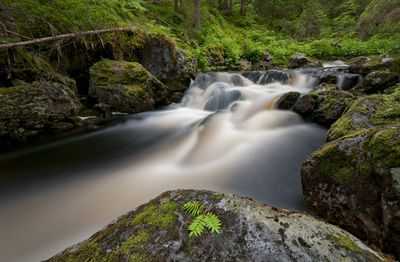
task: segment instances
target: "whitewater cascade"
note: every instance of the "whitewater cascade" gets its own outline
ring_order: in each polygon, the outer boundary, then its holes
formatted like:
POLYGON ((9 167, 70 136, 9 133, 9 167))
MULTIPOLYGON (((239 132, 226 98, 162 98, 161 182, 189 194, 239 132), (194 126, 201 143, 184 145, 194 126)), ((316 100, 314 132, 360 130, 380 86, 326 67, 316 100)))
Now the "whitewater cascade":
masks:
POLYGON ((319 82, 310 74, 294 71, 271 71, 263 72, 215 73, 201 73, 192 83, 181 102, 161 110, 116 118, 117 123, 94 132, 8 154, 0 155, 0 163, 8 176, 16 179, 18 187, 11 183, 2 185, 0 196, 0 208, 2 212, 0 219, 0 252, 6 261, 33 261, 47 258, 66 247, 86 238, 113 219, 166 190, 182 188, 208 189, 245 195, 267 204, 283 208, 306 210, 302 195, 300 176, 300 167, 305 158, 324 143, 326 129, 305 121, 295 112, 274 109, 275 102, 281 96, 290 91, 306 93, 319 82))

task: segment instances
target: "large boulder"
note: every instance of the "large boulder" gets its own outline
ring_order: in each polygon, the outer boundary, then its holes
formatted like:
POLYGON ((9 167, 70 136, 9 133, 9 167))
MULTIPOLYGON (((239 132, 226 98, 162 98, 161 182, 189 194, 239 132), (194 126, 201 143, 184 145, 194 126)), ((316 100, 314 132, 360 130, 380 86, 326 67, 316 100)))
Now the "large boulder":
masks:
POLYGON ((181 261, 300 261, 385 261, 386 258, 367 247, 356 238, 344 230, 316 219, 308 215, 296 212, 279 209, 267 206, 249 199, 229 194, 219 194, 208 191, 178 190, 167 192, 121 217, 114 222, 95 234, 89 239, 67 249, 46 261, 181 261), (195 218, 182 210, 182 205, 189 201, 196 201, 205 206, 205 212, 212 212, 219 218, 222 224, 219 235, 206 230, 202 235, 189 237, 188 227, 195 218))
POLYGON ((347 92, 342 91, 338 86, 331 84, 327 84, 323 83, 312 90, 307 94, 301 96, 293 106, 293 111, 298 113, 304 117, 309 119, 319 124, 329 127, 338 119, 339 119, 354 99, 354 96, 347 92))
POLYGON ((364 57, 360 56, 362 57, 356 57, 351 59, 346 62, 349 65, 348 70, 350 73, 354 73, 366 75, 374 71, 388 71, 391 66, 393 62, 391 58, 377 57, 371 59, 371 58, 364 57))
POLYGON ((338 225, 362 239, 373 243, 384 251, 394 255, 400 260, 400 125, 398 120, 398 124, 367 129, 354 132, 346 132, 344 136, 325 145, 311 156, 304 162, 301 170, 303 191, 307 205, 312 212, 330 222, 338 225))
POLYGON ((362 82, 357 88, 359 90, 366 93, 376 93, 394 85, 395 84, 400 81, 400 78, 398 74, 392 72, 382 71, 376 71, 369 73, 362 82))
POLYGON ((173 40, 163 35, 151 34, 146 36, 138 50, 140 54, 139 61, 148 71, 166 85, 173 91, 183 91, 187 89, 192 79, 194 79, 197 73, 197 61, 195 57, 192 53, 179 49, 173 40))
POLYGON ((6 88, 0 88, 0 137, 7 137, 22 140, 28 136, 35 135, 49 127, 55 122, 65 119, 78 113, 80 105, 74 92, 67 86, 59 83, 51 82, 34 82, 32 83, 6 88))
POLYGON ((396 88, 394 93, 387 95, 376 94, 367 96, 357 99, 340 119, 332 125, 327 135, 327 140, 332 141, 353 132, 378 126, 400 123, 400 88, 396 88))
POLYGON ((89 96, 95 99, 100 103, 109 105, 111 110, 126 113, 136 113, 154 109, 157 102, 163 100, 167 93, 167 87, 151 74, 141 65, 135 62, 117 61, 105 59, 93 65, 90 69, 90 79, 89 96))

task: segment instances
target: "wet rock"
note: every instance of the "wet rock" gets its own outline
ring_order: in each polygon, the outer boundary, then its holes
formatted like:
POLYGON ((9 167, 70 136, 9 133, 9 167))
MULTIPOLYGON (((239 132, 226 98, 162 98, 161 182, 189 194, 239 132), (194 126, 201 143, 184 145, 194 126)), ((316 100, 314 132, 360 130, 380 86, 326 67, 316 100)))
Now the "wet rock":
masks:
POLYGON ((346 132, 344 136, 325 145, 321 149, 314 153, 304 162, 301 170, 303 191, 307 205, 313 213, 351 232, 363 240, 367 240, 387 252, 400 258, 400 178, 399 174, 400 166, 400 126, 397 120, 397 124, 371 128, 353 132, 346 132))
POLYGON ((388 71, 392 63, 392 59, 386 59, 382 57, 377 57, 372 59, 365 57, 357 57, 345 62, 349 65, 348 70, 348 72, 366 75, 374 71, 388 71))
POLYGON ((346 73, 344 74, 343 74, 339 77, 338 86, 343 90, 347 91, 358 85, 362 80, 362 76, 360 74, 356 74, 346 73))
POLYGON ((269 84, 271 83, 278 82, 282 84, 286 84, 288 83, 290 78, 291 78, 290 72, 281 70, 270 70, 263 72, 262 76, 256 81, 258 84, 263 85, 269 84))
POLYGON ((392 94, 384 95, 371 95, 360 98, 353 102, 353 103, 347 112, 336 122, 332 125, 327 135, 327 140, 332 141, 348 134, 352 132, 356 132, 360 130, 380 126, 394 124, 400 122, 400 88, 396 88, 392 94))
POLYGON ((329 127, 338 119, 340 118, 354 98, 354 96, 347 92, 344 92, 337 87, 336 85, 323 83, 312 90, 309 93, 302 96, 297 101, 293 107, 293 110, 304 117, 309 119, 319 124, 329 127))
POLYGON ((94 105, 93 110, 97 112, 98 113, 100 117, 104 118, 108 118, 112 116, 111 106, 107 104, 101 103, 99 103, 94 105))
POLYGON ((97 101, 101 104, 106 104, 110 106, 111 111, 116 111, 124 113, 136 113, 154 109, 157 102, 165 98, 167 94, 167 87, 151 74, 141 65, 135 62, 131 62, 108 60, 102 60, 91 67, 90 72, 90 79, 89 96, 97 101))
POLYGON ((173 40, 166 36, 154 34, 151 34, 147 36, 137 52, 141 53, 139 61, 149 72, 162 82, 168 86, 170 91, 183 91, 187 89, 192 79, 194 79, 197 73, 197 61, 195 57, 192 53, 179 49, 173 40))
POLYGON ((400 78, 398 74, 390 72, 382 71, 375 71, 370 73, 365 77, 365 78, 361 84, 357 89, 367 93, 375 93, 383 90, 394 85, 395 84, 400 81, 400 78))
POLYGON ((288 68, 291 69, 306 67, 320 67, 323 65, 319 62, 312 62, 303 54, 299 52, 297 52, 297 53, 290 57, 288 63, 288 68))
POLYGON ((292 108, 295 104, 300 96, 300 93, 296 92, 290 92, 285 94, 281 97, 279 99, 275 104, 275 108, 283 110, 288 110, 292 108))
POLYGON ((272 58, 268 49, 265 49, 263 54, 264 54, 263 58, 259 61, 253 64, 252 65, 252 69, 253 71, 258 70, 267 70, 271 68, 274 64, 272 60, 272 58))
POLYGON ((248 60, 244 58, 241 58, 238 63, 239 63, 239 70, 244 71, 251 71, 252 65, 252 63, 248 60))
POLYGON ((32 82, 34 83, 7 88, 0 88, 0 136, 8 137, 12 139, 20 140, 24 140, 24 137, 34 135, 50 127, 55 121, 59 121, 67 118, 71 116, 76 115, 80 108, 80 104, 73 91, 66 86, 58 83, 50 82, 32 82))
POLYGON ((47 261, 84 261, 88 259, 96 261, 246 261, 342 261, 344 257, 349 261, 382 261, 387 260, 363 244, 356 238, 342 229, 315 219, 308 215, 266 206, 250 199, 228 194, 219 194, 208 191, 180 190, 167 192, 121 217, 104 229, 94 234, 90 239, 69 248, 47 261), (198 201, 205 206, 207 210, 218 216, 222 223, 220 234, 213 234, 208 231, 197 237, 189 237, 188 227, 194 218, 182 211, 182 205, 189 201, 198 201))

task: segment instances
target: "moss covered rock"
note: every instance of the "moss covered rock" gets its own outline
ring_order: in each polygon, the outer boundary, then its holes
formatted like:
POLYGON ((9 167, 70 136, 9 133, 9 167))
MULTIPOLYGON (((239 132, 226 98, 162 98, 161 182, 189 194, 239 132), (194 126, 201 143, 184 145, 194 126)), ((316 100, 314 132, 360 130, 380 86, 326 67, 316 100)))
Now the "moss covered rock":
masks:
POLYGON ((4 142, 8 138, 22 140, 28 136, 35 135, 49 127, 55 122, 65 119, 76 114, 80 108, 80 104, 72 90, 65 85, 53 82, 34 82, 30 84, 26 84, 8 88, 0 88, 0 136, 4 142))
POLYGON ((366 93, 376 93, 384 90, 389 87, 393 86, 395 84, 400 81, 400 76, 397 74, 392 72, 382 71, 375 71, 370 73, 369 73, 362 82, 356 89, 366 93))
POLYGON ((319 124, 329 127, 338 119, 339 119, 344 112, 354 99, 354 96, 347 92, 341 90, 340 88, 333 84, 326 84, 324 83, 314 88, 310 93, 303 96, 297 101, 293 107, 293 111, 294 111, 307 118, 319 124))
POLYGON ((172 92, 186 90, 190 83, 191 79, 194 79, 197 73, 197 61, 194 55, 186 51, 179 49, 173 40, 164 35, 150 34, 143 38, 142 42, 138 47, 136 52, 140 53, 138 61, 152 74, 169 87, 172 92))
POLYGON ((349 66, 348 70, 350 73, 354 73, 366 75, 372 72, 377 71, 388 71, 392 63, 392 59, 386 59, 382 57, 379 56, 374 58, 360 57, 353 58, 346 62, 349 66))
POLYGON ((313 154, 302 164, 302 179, 303 191, 307 205, 313 213, 324 218, 329 222, 336 224, 351 232, 363 240, 368 240, 387 252, 393 254, 400 259, 400 147, 400 125, 398 121, 398 124, 367 129, 350 133, 343 137, 327 144, 313 154))
POLYGON ((363 97, 356 100, 349 109, 338 121, 333 124, 328 132, 327 139, 328 141, 332 141, 349 134, 349 133, 372 127, 398 123, 400 122, 400 89, 398 86, 392 94, 384 95, 377 94, 363 97))
POLYGON ((90 79, 89 96, 95 99, 100 103, 109 105, 111 110, 127 113, 136 113, 154 109, 157 102, 162 100, 167 95, 167 87, 151 74, 141 65, 135 62, 131 62, 108 60, 102 60, 91 67, 90 72, 91 77, 90 79))
POLYGON ((315 219, 308 215, 266 206, 250 199, 228 194, 219 194, 208 191, 180 190, 164 193, 148 203, 122 216, 117 220, 85 241, 69 248, 47 261, 185 261, 344 261, 385 261, 386 258, 367 247, 351 234, 337 227, 315 219), (207 231, 198 237, 189 237, 188 227, 194 218, 182 211, 182 205, 189 201, 198 201, 205 206, 208 212, 212 212, 221 219, 222 226, 219 234, 212 233, 207 231))

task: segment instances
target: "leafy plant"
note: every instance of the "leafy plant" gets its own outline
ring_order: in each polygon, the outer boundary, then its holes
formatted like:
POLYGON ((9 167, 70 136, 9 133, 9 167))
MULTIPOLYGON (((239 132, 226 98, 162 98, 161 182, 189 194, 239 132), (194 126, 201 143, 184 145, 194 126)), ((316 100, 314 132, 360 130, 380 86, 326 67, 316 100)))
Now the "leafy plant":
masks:
POLYGON ((203 212, 204 206, 195 201, 196 202, 188 202, 183 205, 183 210, 190 215, 196 216, 192 223, 189 225, 188 229, 190 232, 189 237, 194 235, 199 236, 203 233, 205 228, 209 229, 213 233, 220 234, 221 223, 220 219, 214 214, 210 212, 203 212))

